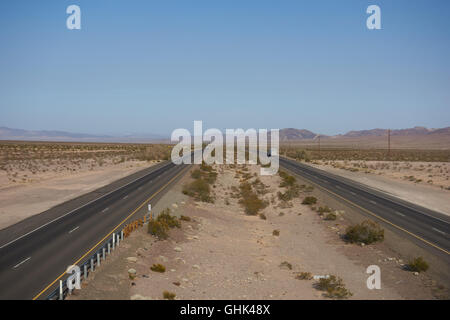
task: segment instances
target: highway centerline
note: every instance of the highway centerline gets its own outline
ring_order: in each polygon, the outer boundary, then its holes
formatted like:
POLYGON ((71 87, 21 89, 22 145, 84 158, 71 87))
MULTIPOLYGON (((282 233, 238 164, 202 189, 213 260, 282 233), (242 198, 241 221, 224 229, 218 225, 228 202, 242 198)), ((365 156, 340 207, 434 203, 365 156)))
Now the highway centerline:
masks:
POLYGON ((75 231, 80 227, 78 226, 76 227, 70 231, 69 230, 69 234, 70 234, 75 231))
POLYGON ((405 217, 405 215, 397 211, 394 211, 394 213, 403 217, 405 217))
POLYGON ((433 227, 432 229, 435 231, 444 235, 446 235, 446 233, 440 230, 433 227))
POLYGON ((31 259, 31 257, 29 257, 27 258, 13 267, 13 269, 16 269, 17 268, 24 263, 31 259))

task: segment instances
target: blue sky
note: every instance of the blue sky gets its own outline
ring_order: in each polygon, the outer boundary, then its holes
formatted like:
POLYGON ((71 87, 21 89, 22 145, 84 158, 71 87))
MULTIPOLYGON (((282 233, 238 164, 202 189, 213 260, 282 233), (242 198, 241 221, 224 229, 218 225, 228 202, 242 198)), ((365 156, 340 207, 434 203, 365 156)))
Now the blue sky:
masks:
POLYGON ((15 128, 57 130, 98 134, 154 133, 169 134, 176 128, 192 129, 194 120, 204 120, 204 128, 305 128, 324 134, 335 134, 357 129, 384 128, 401 128, 414 126, 441 127, 450 126, 450 1, 411 0, 407 1, 354 0, 266 1, 262 0, 224 1, 74 0, 22 1, 0 1, 0 125, 15 128), (382 30, 369 31, 366 27, 366 8, 371 4, 380 5, 382 17, 382 30), (82 30, 66 29, 66 7, 72 4, 80 5, 82 17, 82 30))

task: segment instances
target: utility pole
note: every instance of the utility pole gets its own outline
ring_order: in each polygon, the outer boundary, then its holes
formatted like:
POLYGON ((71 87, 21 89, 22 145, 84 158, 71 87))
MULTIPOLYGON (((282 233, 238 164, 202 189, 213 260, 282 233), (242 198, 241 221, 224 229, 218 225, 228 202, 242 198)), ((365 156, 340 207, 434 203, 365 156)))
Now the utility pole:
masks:
POLYGON ((390 157, 390 151, 391 147, 390 138, 390 129, 388 129, 388 157, 390 157))
POLYGON ((320 142, 320 134, 318 137, 318 144, 319 158, 320 156, 321 149, 320 142))

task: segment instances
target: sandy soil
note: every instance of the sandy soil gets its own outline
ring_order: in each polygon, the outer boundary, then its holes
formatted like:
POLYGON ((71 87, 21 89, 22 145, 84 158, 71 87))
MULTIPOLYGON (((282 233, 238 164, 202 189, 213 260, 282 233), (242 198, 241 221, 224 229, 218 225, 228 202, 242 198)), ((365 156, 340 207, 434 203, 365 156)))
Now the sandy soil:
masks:
POLYGON ((450 163, 442 162, 422 162, 368 161, 321 161, 320 160, 309 163, 313 166, 327 171, 356 181, 391 194, 407 201, 450 215, 450 163))
MULTIPOLYGON (((45 170, 40 170, 35 173, 32 178, 22 180, 19 182, 11 180, 6 171, 0 171, 0 229, 4 228, 20 221, 28 217, 42 212, 54 206, 106 185, 116 180, 155 164, 158 162, 138 161, 127 161, 119 163, 109 162, 105 161, 103 165, 94 167, 85 165, 75 170, 55 170, 50 166, 45 170)), ((28 176, 26 171, 18 171, 18 176, 28 176)))
MULTIPOLYGON (((172 229, 169 240, 159 241, 147 234, 144 227, 131 234, 94 274, 71 299, 163 299, 163 290, 175 293, 177 299, 326 299, 314 286, 316 280, 296 280, 297 272, 311 272, 314 276, 335 275, 342 278, 346 288, 353 293, 352 299, 431 299, 436 297, 436 283, 424 274, 415 275, 402 269, 403 261, 393 256, 388 256, 382 244, 363 246, 347 244, 339 237, 346 225, 345 212, 339 212, 337 221, 326 221, 308 206, 300 204, 306 192, 282 208, 275 196, 279 190, 280 176, 259 177, 270 192, 262 196, 271 204, 262 211, 267 219, 246 215, 238 200, 232 197, 231 186, 238 186, 240 177, 234 168, 221 166, 218 170, 219 174, 214 190, 215 203, 198 203, 181 194, 181 186, 190 178, 186 176, 155 205, 155 212, 169 206, 175 215, 189 216, 193 221, 182 221, 182 229, 172 229), (381 267, 382 290, 368 290, 366 268, 374 264, 381 267), (162 264, 167 268, 164 273, 153 272, 149 268, 156 263, 162 264), (137 270, 137 278, 131 281, 127 275, 130 268, 137 270), (279 236, 272 235, 274 230, 279 230, 279 236)), ((252 174, 260 171, 256 166, 250 168, 252 174)))

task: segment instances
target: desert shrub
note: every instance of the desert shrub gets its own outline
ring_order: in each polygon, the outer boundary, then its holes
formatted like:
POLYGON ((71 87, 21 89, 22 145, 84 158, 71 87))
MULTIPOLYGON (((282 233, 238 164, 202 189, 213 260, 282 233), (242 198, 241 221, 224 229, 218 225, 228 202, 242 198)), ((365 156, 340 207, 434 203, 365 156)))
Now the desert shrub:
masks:
POLYGON ((187 216, 181 215, 180 218, 180 220, 190 222, 192 219, 191 218, 187 216))
POLYGON ((244 182, 240 184, 240 198, 239 202, 244 208, 246 214, 251 215, 257 215, 260 210, 264 209, 267 205, 267 203, 259 198, 257 194, 252 190, 252 186, 248 182, 244 182))
POLYGON ((279 200, 284 201, 289 201, 299 196, 299 189, 297 185, 295 185, 290 187, 283 193, 279 191, 277 194, 279 200))
POLYGON ((333 275, 328 276, 330 277, 318 279, 320 280, 315 285, 318 290, 325 291, 324 296, 329 298, 336 299, 346 299, 353 295, 348 289, 346 289, 341 278, 339 278, 333 275))
POLYGON ((200 164, 200 169, 207 172, 211 172, 214 171, 212 166, 210 165, 208 165, 204 162, 202 162, 201 166, 200 164))
POLYGON ((300 187, 296 182, 296 178, 288 174, 284 171, 280 171, 279 174, 282 179, 282 181, 279 186, 287 188, 287 189, 284 193, 280 192, 277 193, 278 199, 282 201, 289 201, 298 196, 299 196, 300 191, 300 187))
POLYGON ((164 273, 166 269, 164 265, 160 264, 153 264, 150 268, 151 270, 155 272, 164 273))
POLYGON ((309 272, 301 272, 297 273, 297 274, 295 278, 299 280, 309 280, 313 279, 313 275, 309 272))
POLYGON ((204 202, 213 202, 213 198, 210 195, 210 186, 205 180, 201 179, 197 179, 185 185, 184 186, 182 192, 184 194, 194 198, 196 200, 204 202))
POLYGON ((174 300, 176 296, 176 294, 168 291, 164 291, 163 294, 163 298, 169 300, 174 300))
POLYGON ((168 234, 169 226, 163 221, 154 220, 150 220, 148 223, 148 233, 152 235, 157 237, 158 239, 163 240, 168 238, 168 234))
POLYGON ((202 163, 199 169, 194 170, 191 174, 191 177, 195 180, 183 186, 182 193, 191 197, 198 201, 207 202, 213 203, 214 201, 210 194, 210 185, 214 184, 216 180, 217 176, 217 172, 214 171, 212 166, 202 163))
POLYGON ((269 192, 267 186, 262 183, 259 178, 256 178, 252 183, 252 185, 255 190, 257 194, 262 195, 266 194, 269 192))
POLYGON ((280 230, 275 229, 275 231, 274 229, 272 234, 274 235, 272 236, 279 236, 280 234, 280 230))
POLYGON ((288 147, 282 146, 280 150, 280 152, 289 157, 293 158, 297 160, 303 160, 308 162, 310 159, 310 157, 309 152, 304 149, 296 147, 288 147))
POLYGON ((158 214, 157 221, 165 223, 169 228, 173 228, 175 227, 179 228, 181 227, 181 223, 179 221, 177 217, 170 215, 170 210, 169 208, 165 208, 159 215, 158 214))
POLYGON ((325 216, 324 220, 332 221, 336 220, 337 217, 335 213, 331 212, 329 213, 325 216))
POLYGON ((266 220, 267 219, 265 215, 262 213, 260 213, 259 216, 262 220, 266 220))
POLYGON ((208 183, 213 185, 216 180, 217 176, 217 172, 214 171, 213 167, 204 163, 203 162, 201 166, 200 164, 200 171, 202 179, 206 181, 208 183))
POLYGON ((302 202, 303 205, 309 205, 316 204, 317 200, 318 199, 312 196, 307 196, 307 198, 306 196, 302 202))
POLYGON ((191 174, 191 176, 193 179, 197 179, 201 178, 201 171, 198 169, 194 170, 191 174))
POLYGON ((170 209, 166 208, 160 213, 156 219, 153 219, 148 222, 148 233, 157 237, 158 239, 163 240, 168 238, 168 230, 171 228, 177 227, 177 228, 181 227, 180 221, 174 216, 170 216, 170 209))
POLYGON ((408 270, 415 272, 424 272, 428 270, 429 266, 427 262, 421 257, 419 257, 409 261, 409 262, 406 267, 407 267, 408 270))
POLYGON ((282 262, 279 266, 281 268, 285 268, 291 270, 292 270, 292 264, 286 261, 282 262))
POLYGON ((319 206, 318 211, 320 214, 327 213, 331 212, 331 208, 327 207, 329 206, 323 206, 325 207, 320 207, 319 206))
POLYGON ((279 186, 282 187, 286 187, 293 186, 296 182, 296 181, 295 177, 292 176, 287 174, 282 171, 285 174, 280 174, 281 178, 282 176, 282 181, 279 186))
POLYGON ((346 229, 345 237, 349 242, 354 243, 360 243, 369 244, 380 241, 384 241, 384 230, 376 223, 367 219, 360 224, 358 224, 351 226, 346 229))

